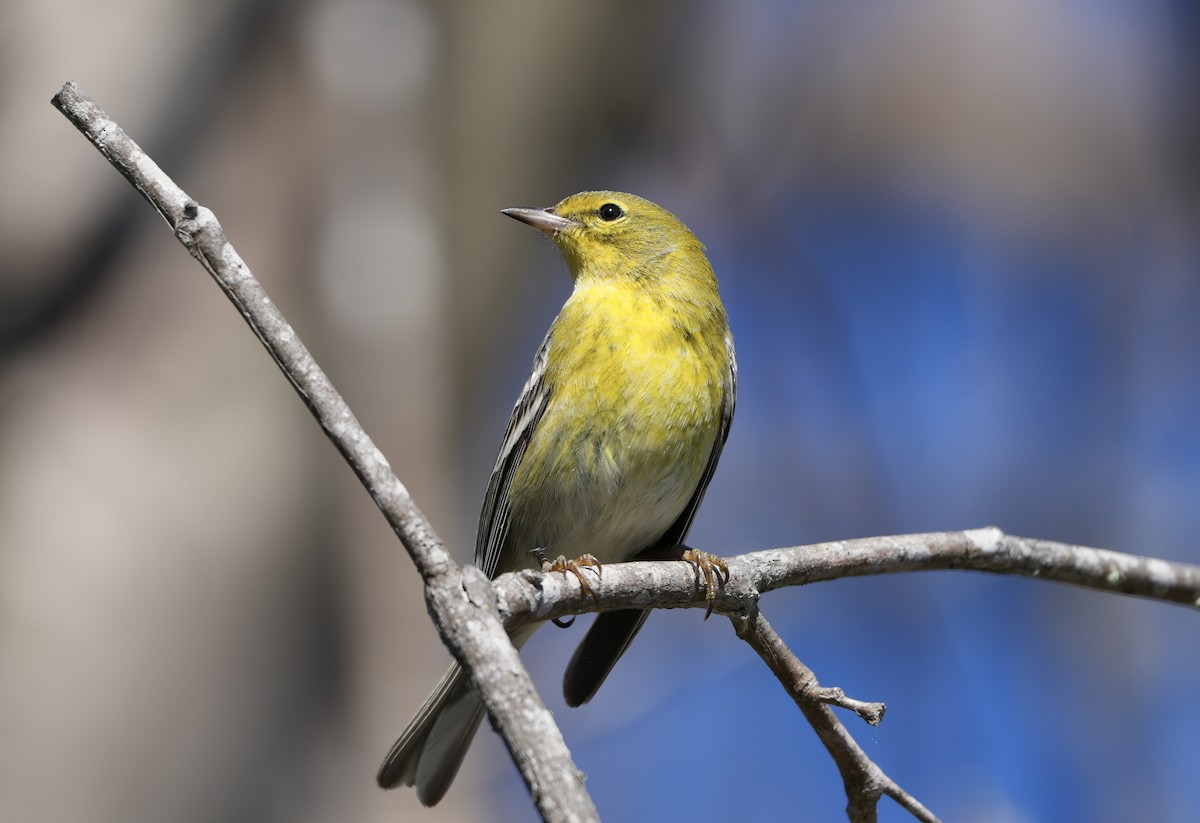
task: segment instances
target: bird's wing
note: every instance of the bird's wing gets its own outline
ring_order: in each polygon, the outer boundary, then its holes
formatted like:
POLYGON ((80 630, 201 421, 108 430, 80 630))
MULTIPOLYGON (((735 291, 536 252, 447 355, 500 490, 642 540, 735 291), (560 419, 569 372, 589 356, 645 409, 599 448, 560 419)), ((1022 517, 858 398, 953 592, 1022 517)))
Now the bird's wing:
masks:
POLYGON ((550 337, 549 333, 536 353, 532 371, 514 407, 484 499, 477 534, 475 564, 490 578, 495 578, 499 565, 501 552, 509 530, 510 501, 509 496, 512 481, 530 440, 532 433, 545 410, 549 397, 549 391, 544 380, 550 337))

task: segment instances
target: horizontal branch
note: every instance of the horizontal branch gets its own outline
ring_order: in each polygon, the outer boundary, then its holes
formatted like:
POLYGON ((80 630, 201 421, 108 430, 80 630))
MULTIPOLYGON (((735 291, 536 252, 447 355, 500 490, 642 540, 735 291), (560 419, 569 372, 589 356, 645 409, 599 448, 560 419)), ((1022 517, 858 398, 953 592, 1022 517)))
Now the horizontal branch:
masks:
POLYGON ((761 572, 755 577, 759 591, 847 577, 912 571, 963 570, 1029 577, 1093 589, 1099 591, 1153 599, 1200 609, 1200 566, 1109 550, 1010 535, 995 526, 956 532, 940 532, 822 543, 809 546, 753 552, 742 557, 761 572))
MULTIPOLYGON (((856 576, 950 569, 1021 576, 1069 584, 1107 592, 1153 599, 1200 609, 1200 566, 1100 549, 1008 535, 994 526, 981 529, 867 538, 758 551, 727 558, 730 577, 712 602, 714 612, 743 617, 750 615, 762 593, 780 588, 856 576)), ((591 594, 583 591, 574 576, 528 571, 503 576, 496 581, 499 611, 508 626, 582 613, 627 608, 684 608, 710 605, 691 565, 680 561, 641 561, 604 566, 597 578, 589 579, 591 594)))

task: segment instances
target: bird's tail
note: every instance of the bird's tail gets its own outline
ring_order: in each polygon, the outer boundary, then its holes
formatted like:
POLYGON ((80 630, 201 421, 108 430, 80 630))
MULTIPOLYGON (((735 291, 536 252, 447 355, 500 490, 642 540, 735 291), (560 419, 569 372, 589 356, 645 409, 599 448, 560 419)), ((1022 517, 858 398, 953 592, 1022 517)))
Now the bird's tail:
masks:
MULTIPOLYGON (((377 774, 377 783, 386 790, 401 785, 415 785, 418 798, 426 806, 433 806, 442 799, 456 776, 484 713, 484 708, 471 686, 465 672, 454 662, 387 754, 377 774)), ((509 637, 519 650, 542 624, 535 624, 517 629, 509 637)))
POLYGON ((565 701, 569 707, 578 707, 590 700, 628 647, 651 611, 644 609, 624 609, 599 614, 571 658, 564 673, 563 690, 565 701))
POLYGON ((457 773, 483 715, 483 706, 471 688, 462 669, 453 663, 446 674, 387 754, 377 774, 377 781, 382 788, 389 789, 401 785, 415 785, 419 801, 428 806, 434 805, 442 799, 457 773))

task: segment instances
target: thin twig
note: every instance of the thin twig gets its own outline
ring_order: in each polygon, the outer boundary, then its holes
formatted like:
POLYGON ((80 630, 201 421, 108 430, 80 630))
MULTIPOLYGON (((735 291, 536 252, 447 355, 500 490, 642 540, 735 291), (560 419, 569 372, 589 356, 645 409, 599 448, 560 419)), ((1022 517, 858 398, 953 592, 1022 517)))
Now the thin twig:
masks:
POLYGON ((51 101, 159 211, 188 251, 201 262, 232 301, 360 479, 406 549, 424 580, 426 600, 444 643, 466 669, 523 776, 536 807, 545 821, 584 821, 600 819, 560 733, 529 677, 498 618, 489 582, 474 568, 460 569, 398 478, 319 366, 229 242, 212 212, 193 201, 75 83, 67 83, 51 101))
POLYGON ((852 823, 874 823, 877 818, 877 805, 881 796, 890 796, 922 823, 938 823, 938 818, 884 773, 865 753, 830 708, 813 698, 812 689, 817 686, 816 675, 795 656, 761 613, 757 611, 749 617, 733 619, 735 630, 760 656, 784 686, 817 734, 841 773, 847 797, 847 815, 852 823))

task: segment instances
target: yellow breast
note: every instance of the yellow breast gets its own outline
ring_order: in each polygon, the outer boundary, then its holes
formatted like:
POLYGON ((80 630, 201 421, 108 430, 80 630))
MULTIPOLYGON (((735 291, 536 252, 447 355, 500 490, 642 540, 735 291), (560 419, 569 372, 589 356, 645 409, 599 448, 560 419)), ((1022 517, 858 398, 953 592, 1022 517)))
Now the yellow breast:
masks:
POLYGON ((513 486, 525 492, 513 501, 511 539, 572 557, 589 551, 605 562, 623 560, 649 546, 675 521, 695 492, 718 436, 728 376, 723 312, 709 316, 687 304, 665 308, 652 297, 610 282, 580 283, 552 328, 545 379, 551 390, 548 405, 524 456, 513 486), (572 339, 560 339, 561 329, 572 329, 572 339), (709 349, 715 339, 723 349, 717 354, 709 349))

